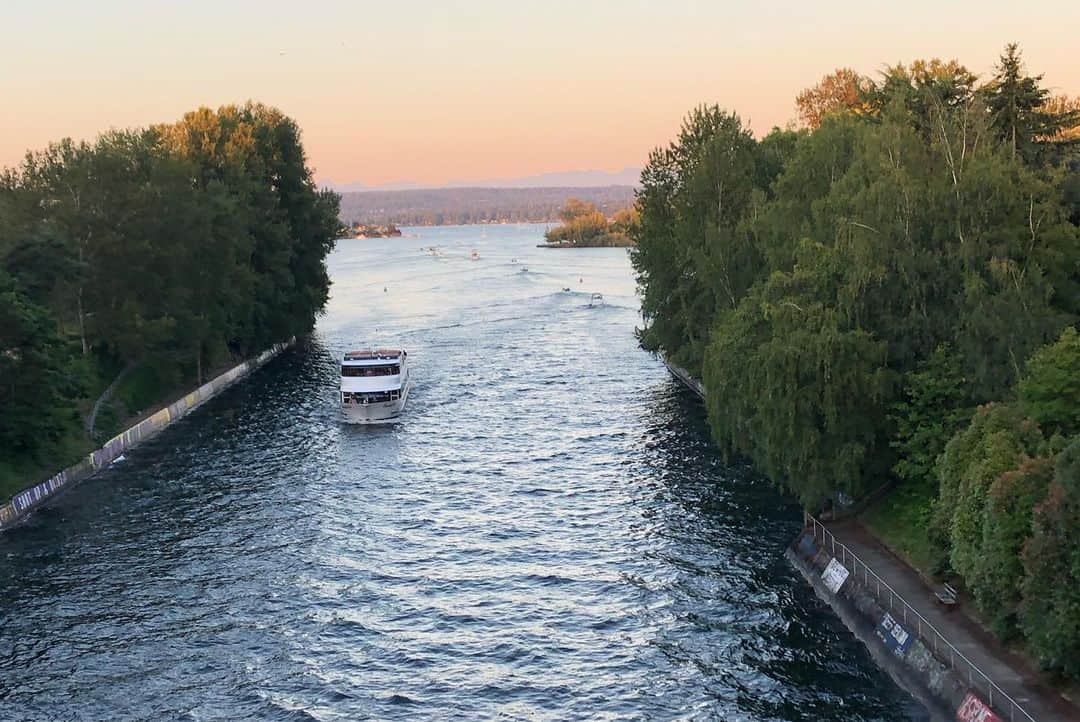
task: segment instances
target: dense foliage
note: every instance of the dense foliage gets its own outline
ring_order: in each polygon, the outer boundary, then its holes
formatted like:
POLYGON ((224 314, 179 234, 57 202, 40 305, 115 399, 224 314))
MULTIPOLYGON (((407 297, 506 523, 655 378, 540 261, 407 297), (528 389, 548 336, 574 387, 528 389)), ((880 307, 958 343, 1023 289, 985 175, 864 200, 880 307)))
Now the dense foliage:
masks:
POLYGON ((309 330, 328 298, 329 280, 324 262, 338 227, 338 196, 315 189, 295 123, 273 108, 250 104, 194 111, 177 123, 138 130, 109 132, 92 143, 61 142, 27 156, 22 165, 0 176, 0 380, 0 466, 46 456, 59 438, 83 435, 81 416, 118 370, 138 366, 153 370, 166 395, 184 382, 201 380, 207 368, 309 330))
POLYGON ((812 509, 895 484, 918 503, 940 561, 932 571, 958 574, 993 629, 1004 636, 1023 633, 1045 665, 1076 675, 1066 660, 1080 658, 1080 620, 1075 591, 1080 585, 1074 456, 1080 425, 1080 342, 1074 327, 1080 318, 1080 152, 1075 140, 1080 121, 1072 102, 1051 101, 1038 76, 1026 75, 1016 46, 1008 46, 992 79, 982 84, 958 62, 931 60, 889 67, 877 81, 841 69, 797 99, 806 130, 776 130, 757 141, 734 114, 713 106, 694 109, 671 146, 654 151, 642 175, 635 260, 645 321, 641 342, 703 377, 714 436, 726 452, 745 455, 812 509), (1042 596, 1051 568, 1061 589, 1042 596), (1047 618, 1064 630, 1053 641, 1047 618))
POLYGON ((628 246, 632 245, 630 234, 638 221, 638 211, 633 207, 621 209, 609 220, 593 203, 570 197, 560 211, 559 216, 560 224, 547 230, 544 235, 547 243, 553 245, 579 247, 599 247, 628 246))

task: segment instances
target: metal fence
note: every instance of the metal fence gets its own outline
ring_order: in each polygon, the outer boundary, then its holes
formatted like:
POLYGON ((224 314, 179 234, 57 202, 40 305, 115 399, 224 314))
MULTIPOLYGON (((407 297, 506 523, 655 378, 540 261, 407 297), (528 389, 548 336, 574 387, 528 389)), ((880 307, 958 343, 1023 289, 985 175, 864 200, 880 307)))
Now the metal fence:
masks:
POLYGON ((989 705, 1008 712, 1009 721, 1026 720, 1036 722, 1035 718, 1025 711, 1016 700, 1007 694, 950 642, 941 633, 886 582, 814 517, 804 511, 804 524, 811 530, 816 542, 820 538, 823 547, 831 550, 832 556, 847 568, 851 576, 857 579, 861 576, 863 584, 867 589, 876 592, 876 597, 883 606, 887 603, 890 614, 903 620, 907 629, 911 630, 913 623, 918 636, 942 663, 947 663, 961 677, 966 677, 971 688, 985 694, 989 705))

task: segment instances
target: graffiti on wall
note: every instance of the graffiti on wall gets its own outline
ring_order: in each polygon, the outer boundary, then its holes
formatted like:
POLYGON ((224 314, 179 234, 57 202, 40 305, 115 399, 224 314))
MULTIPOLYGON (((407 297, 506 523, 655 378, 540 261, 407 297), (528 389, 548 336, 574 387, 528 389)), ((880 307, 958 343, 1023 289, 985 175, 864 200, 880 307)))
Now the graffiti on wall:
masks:
POLYGON ((846 580, 849 574, 848 569, 841 564, 836 558, 832 558, 827 566, 822 573, 822 579, 826 587, 832 592, 836 594, 846 580))
POLYGON ((891 652, 899 657, 903 657, 913 641, 913 636, 890 614, 886 612, 875 631, 877 635, 891 652))
POLYGON ((1000 717, 993 712, 986 704, 973 693, 969 692, 961 705, 956 712, 956 717, 959 722, 1003 722, 1000 717))

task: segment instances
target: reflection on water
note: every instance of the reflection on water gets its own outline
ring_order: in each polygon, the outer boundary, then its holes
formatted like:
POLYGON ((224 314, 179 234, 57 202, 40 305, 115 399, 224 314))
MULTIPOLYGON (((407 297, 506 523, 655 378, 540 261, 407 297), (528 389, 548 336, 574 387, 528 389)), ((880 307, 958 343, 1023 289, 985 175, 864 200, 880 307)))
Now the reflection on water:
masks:
POLYGON ((890 682, 781 557, 799 524, 799 510, 743 467, 725 465, 709 444, 702 410, 633 339, 637 302, 625 250, 535 250, 542 226, 505 227, 420 229, 421 238, 343 241, 330 261, 334 298, 314 337, 0 540, 0 719, 559 719, 898 720, 922 718, 920 709, 890 682), (340 423, 336 402, 337 358, 352 347, 408 347, 415 383, 401 424, 361 428, 340 423), (603 293, 606 305, 589 308, 591 293, 603 293), (429 244, 442 247, 441 258, 421 252, 429 244))

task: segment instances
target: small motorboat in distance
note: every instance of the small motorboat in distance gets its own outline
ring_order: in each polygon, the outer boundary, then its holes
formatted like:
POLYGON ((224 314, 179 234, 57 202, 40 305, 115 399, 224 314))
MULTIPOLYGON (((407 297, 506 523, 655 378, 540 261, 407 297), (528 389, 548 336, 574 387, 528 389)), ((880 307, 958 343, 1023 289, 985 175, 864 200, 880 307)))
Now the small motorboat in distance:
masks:
POLYGON ((340 395, 344 420, 350 423, 368 424, 394 421, 400 416, 405 405, 410 387, 410 378, 407 361, 407 351, 398 349, 354 350, 345 354, 342 361, 340 395))
POLYGON ((602 294, 598 293, 592 293, 590 297, 589 305, 590 307, 600 305, 604 305, 604 299, 602 294))

